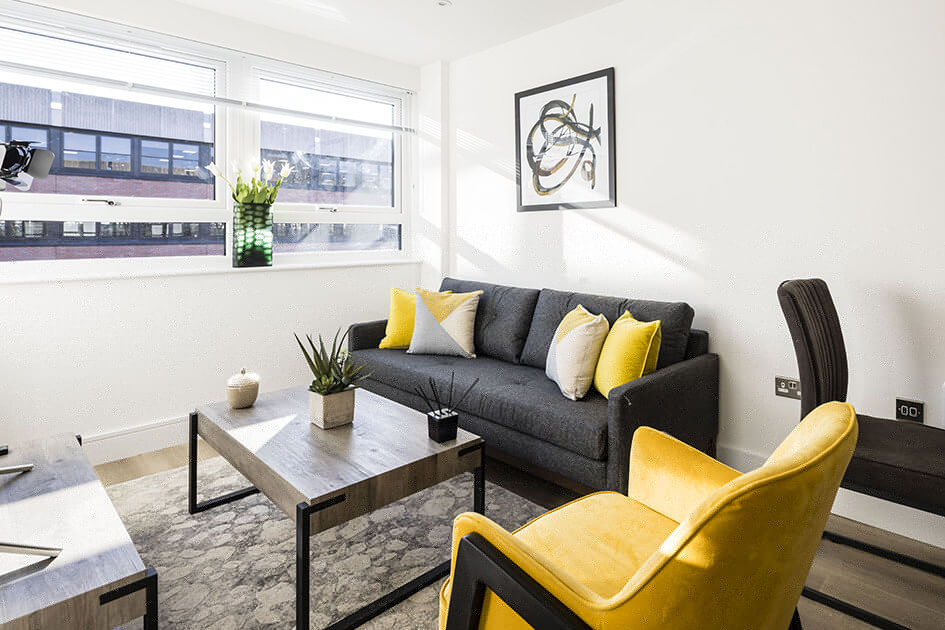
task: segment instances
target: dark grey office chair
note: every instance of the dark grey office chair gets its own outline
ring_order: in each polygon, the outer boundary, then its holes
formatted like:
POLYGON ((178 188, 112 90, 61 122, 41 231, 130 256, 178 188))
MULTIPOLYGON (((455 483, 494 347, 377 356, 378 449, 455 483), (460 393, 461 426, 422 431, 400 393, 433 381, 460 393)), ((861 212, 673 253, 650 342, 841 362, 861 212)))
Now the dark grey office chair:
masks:
MULTIPOLYGON (((945 516, 945 431, 914 422, 879 418, 858 414, 859 438, 851 461, 841 484, 844 488, 936 514, 945 516)), ((848 380, 847 358, 839 318, 826 283, 820 279, 787 280, 778 287, 777 294, 791 334, 798 364, 801 389, 801 418, 823 402, 846 401, 848 380)), ((824 539, 853 547, 945 578, 944 567, 828 531, 824 533, 824 539)), ((805 596, 884 628, 904 628, 893 622, 811 589, 805 589, 805 596)))

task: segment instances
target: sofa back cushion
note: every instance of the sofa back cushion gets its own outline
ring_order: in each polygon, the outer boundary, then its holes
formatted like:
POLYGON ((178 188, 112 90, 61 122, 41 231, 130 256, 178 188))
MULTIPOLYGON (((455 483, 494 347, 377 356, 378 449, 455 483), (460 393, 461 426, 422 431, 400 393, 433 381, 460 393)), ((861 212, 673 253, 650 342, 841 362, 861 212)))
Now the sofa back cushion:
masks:
MULTIPOLYGON (((523 350, 539 295, 539 290, 499 285, 476 281, 461 280, 447 277, 441 282, 440 291, 450 290, 464 293, 481 290, 474 328, 474 341, 477 355, 489 356, 514 364, 520 363, 523 350)), ((544 362, 538 367, 545 368, 544 362)))
POLYGON ((550 345, 556 329, 565 315, 580 304, 591 313, 603 314, 611 325, 627 310, 638 321, 661 320, 662 341, 657 366, 657 370, 684 359, 694 311, 688 304, 680 302, 675 303, 621 298, 559 291, 551 289, 542 289, 539 294, 520 362, 535 367, 544 367, 550 345))

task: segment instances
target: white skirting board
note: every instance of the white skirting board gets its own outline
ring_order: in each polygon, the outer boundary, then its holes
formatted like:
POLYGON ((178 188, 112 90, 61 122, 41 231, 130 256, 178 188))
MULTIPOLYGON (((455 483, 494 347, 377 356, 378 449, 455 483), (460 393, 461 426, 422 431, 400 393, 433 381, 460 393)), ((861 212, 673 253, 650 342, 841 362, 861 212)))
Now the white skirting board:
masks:
POLYGON ((172 446, 186 443, 188 439, 188 416, 181 416, 100 434, 82 436, 84 449, 91 462, 96 465, 154 451, 172 446))
MULTIPOLYGON (((831 511, 838 515, 945 549, 945 517, 940 516, 841 488, 831 511)), ((756 468, 764 463, 766 456, 741 449, 719 444, 718 449, 719 460, 738 470, 744 471, 756 468)))

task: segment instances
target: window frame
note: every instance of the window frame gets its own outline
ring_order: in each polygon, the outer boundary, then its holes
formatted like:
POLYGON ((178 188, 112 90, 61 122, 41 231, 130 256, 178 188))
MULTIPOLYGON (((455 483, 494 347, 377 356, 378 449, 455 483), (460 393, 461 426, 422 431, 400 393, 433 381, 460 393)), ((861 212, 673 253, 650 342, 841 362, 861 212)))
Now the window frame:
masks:
MULTIPOLYGON (((258 92, 258 81, 263 78, 394 104, 403 127, 413 127, 413 91, 363 79, 354 78, 292 62, 282 61, 158 33, 40 7, 25 7, 14 15, 8 8, 0 5, 0 26, 62 37, 92 45, 110 47, 213 68, 215 72, 215 95, 250 102, 258 92)), ((50 276, 151 271, 155 268, 185 268, 188 273, 200 268, 217 272, 231 267, 232 237, 232 201, 228 186, 217 177, 214 200, 123 197, 119 195, 95 195, 113 200, 119 205, 85 204, 81 201, 94 195, 5 193, 1 220, 132 222, 226 222, 226 255, 219 256, 23 261, 0 262, 0 271, 14 263, 50 276)), ((373 250, 275 253, 273 266, 411 260, 413 242, 408 208, 412 207, 416 142, 410 134, 393 132, 393 203, 391 207, 277 203, 273 205, 274 222, 400 224, 401 250, 373 250)), ((236 159, 245 165, 260 158, 260 115, 247 109, 216 105, 214 109, 213 153, 215 162, 231 176, 229 165, 236 159)), ((140 166, 132 144, 131 172, 102 170, 101 136, 128 137, 119 132, 99 131, 96 140, 96 173, 106 177, 140 177, 140 166)), ((5 120, 0 127, 24 126, 44 128, 40 125, 5 120)), ((169 180, 194 181, 186 176, 175 178, 169 161, 169 180)), ((89 174, 84 169, 73 169, 75 173, 89 174)), ((56 155, 58 166, 64 156, 56 155)), ((47 132, 47 143, 51 143, 51 133, 47 132)))

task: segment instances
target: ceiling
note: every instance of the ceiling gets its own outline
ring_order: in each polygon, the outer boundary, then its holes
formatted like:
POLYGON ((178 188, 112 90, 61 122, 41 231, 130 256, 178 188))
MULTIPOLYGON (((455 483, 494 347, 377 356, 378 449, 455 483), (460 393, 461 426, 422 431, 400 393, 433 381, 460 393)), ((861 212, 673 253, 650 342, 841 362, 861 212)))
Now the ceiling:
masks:
POLYGON ((244 20, 413 65, 422 65, 439 60, 453 60, 523 36, 547 27, 619 2, 621 0, 453 0, 450 7, 438 7, 438 0, 179 0, 184 3, 244 20))

